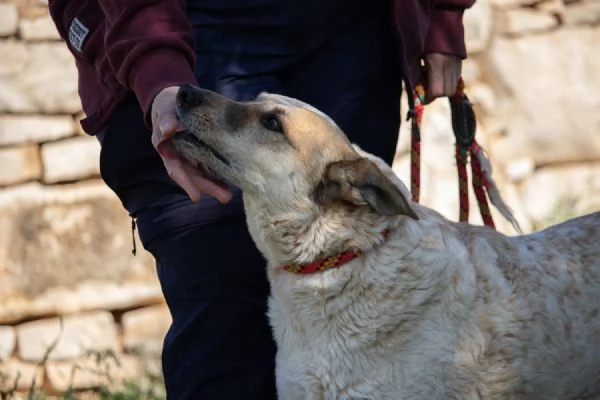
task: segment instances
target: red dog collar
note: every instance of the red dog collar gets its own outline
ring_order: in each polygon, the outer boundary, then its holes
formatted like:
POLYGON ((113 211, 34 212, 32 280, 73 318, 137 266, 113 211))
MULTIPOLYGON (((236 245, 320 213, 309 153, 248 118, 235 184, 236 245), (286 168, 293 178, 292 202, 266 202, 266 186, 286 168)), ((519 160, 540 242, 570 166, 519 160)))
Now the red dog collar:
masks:
MULTIPOLYGON (((358 250, 346 250, 346 251, 321 259, 305 264, 293 263, 282 266, 283 269, 289 272, 299 274, 309 274, 323 271, 339 267, 364 254, 363 252, 358 250)), ((386 229, 382 233, 382 235, 386 240, 391 230, 386 229)))

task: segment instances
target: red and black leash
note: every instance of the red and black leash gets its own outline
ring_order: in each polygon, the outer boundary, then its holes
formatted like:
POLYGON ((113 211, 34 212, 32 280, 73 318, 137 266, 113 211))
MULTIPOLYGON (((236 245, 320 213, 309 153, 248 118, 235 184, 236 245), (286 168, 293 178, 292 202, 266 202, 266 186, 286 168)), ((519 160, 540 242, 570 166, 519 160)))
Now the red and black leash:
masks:
MULTIPOLYGON (((516 230, 521 231, 511 211, 503 201, 493 180, 491 166, 482 147, 478 144, 475 138, 476 128, 476 119, 472 104, 464 91, 464 81, 460 78, 455 94, 449 98, 453 131, 456 142, 455 156, 458 175, 459 203, 459 221, 467 223, 469 216, 469 201, 467 163, 471 162, 471 181, 483 222, 487 226, 495 228, 488 200, 512 223, 516 230)), ((425 107, 426 90, 424 85, 420 83, 415 88, 412 109, 408 112, 411 120, 411 192, 413 201, 418 202, 420 195, 421 124, 425 107)))

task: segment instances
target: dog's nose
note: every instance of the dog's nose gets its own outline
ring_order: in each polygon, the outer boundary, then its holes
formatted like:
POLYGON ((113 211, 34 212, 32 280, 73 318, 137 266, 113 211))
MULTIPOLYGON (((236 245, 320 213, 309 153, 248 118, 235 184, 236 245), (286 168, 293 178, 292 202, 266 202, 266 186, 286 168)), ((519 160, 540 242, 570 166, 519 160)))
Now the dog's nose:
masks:
POLYGON ((177 104, 179 108, 189 108, 198 106, 202 104, 203 100, 203 96, 201 91, 194 87, 190 85, 182 85, 179 89, 177 95, 177 104))

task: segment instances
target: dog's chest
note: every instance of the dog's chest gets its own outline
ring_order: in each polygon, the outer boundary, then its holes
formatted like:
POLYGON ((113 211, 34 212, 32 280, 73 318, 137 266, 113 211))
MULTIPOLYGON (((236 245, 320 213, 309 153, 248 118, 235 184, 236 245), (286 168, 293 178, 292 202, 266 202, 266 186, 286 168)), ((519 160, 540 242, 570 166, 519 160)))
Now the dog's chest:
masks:
MULTIPOLYGON (((423 335, 410 341, 418 345, 408 345, 399 338, 374 335, 377 327, 359 319, 352 319, 342 313, 338 315, 339 319, 319 320, 313 312, 311 321, 299 320, 283 308, 283 304, 271 299, 270 316, 278 346, 277 371, 278 390, 281 399, 394 399, 422 399, 424 388, 428 388, 427 399, 443 398, 444 384, 436 378, 442 374, 431 373, 436 369, 441 369, 440 354, 444 354, 442 341, 432 336, 423 335), (428 371, 422 371, 426 364, 428 371)), ((380 321, 380 325, 385 325, 385 321, 380 321)))
POLYGON ((350 352, 348 348, 335 350, 331 348, 312 347, 295 353, 280 351, 277 357, 277 376, 278 392, 283 400, 307 399, 338 400, 348 399, 405 400, 429 399, 434 400, 446 398, 447 388, 439 378, 443 369, 430 361, 423 361, 423 355, 405 355, 405 360, 399 360, 404 354, 397 354, 392 358, 379 354, 366 354, 358 351, 350 352), (429 366, 427 372, 421 368, 425 365, 429 366))

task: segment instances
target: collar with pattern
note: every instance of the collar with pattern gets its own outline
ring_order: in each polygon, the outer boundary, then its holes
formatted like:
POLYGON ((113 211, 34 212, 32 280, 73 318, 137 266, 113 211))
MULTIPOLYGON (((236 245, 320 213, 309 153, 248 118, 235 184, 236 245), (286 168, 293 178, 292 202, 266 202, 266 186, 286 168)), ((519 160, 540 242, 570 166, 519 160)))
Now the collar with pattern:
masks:
MULTIPOLYGON (((320 272, 339 267, 364 254, 361 250, 347 250, 306 264, 294 263, 287 264, 282 266, 285 271, 297 274, 308 274, 320 272)), ((382 231, 382 235, 386 240, 388 237, 390 232, 389 228, 382 231)))

